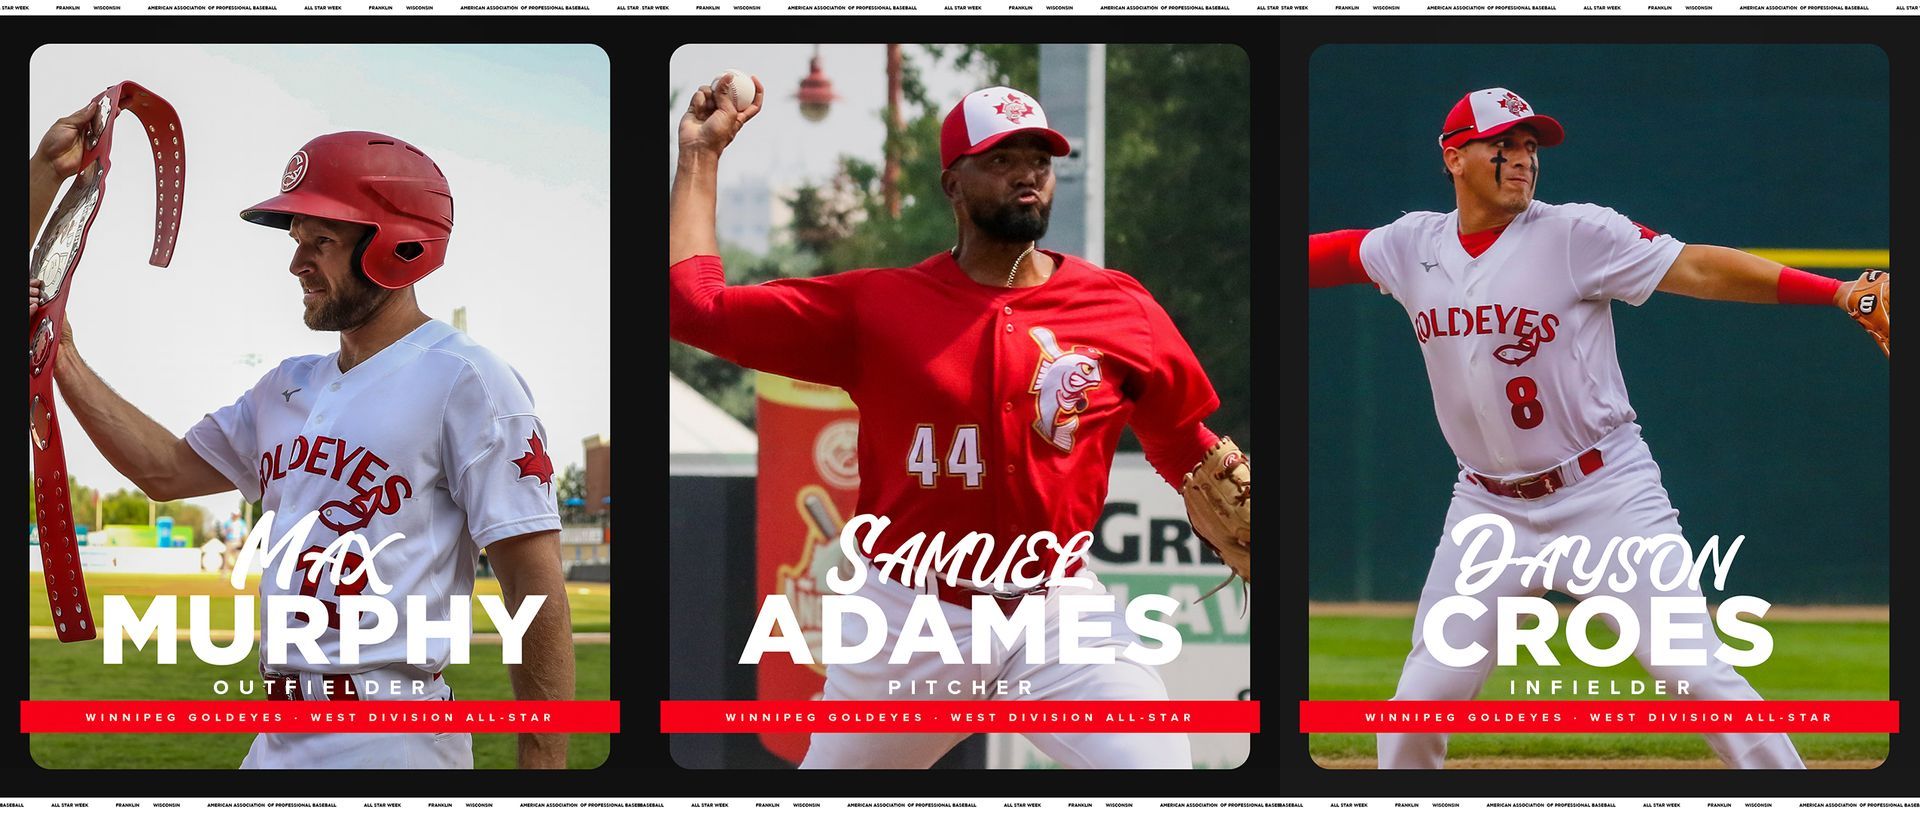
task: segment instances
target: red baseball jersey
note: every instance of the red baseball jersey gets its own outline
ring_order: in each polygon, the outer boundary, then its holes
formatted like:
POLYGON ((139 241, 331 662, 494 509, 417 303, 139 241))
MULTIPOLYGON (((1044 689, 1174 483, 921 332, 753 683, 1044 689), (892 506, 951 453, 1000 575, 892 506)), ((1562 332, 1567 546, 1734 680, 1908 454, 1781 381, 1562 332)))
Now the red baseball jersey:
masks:
MULTIPOLYGON (((697 255, 671 268, 671 336, 754 369, 843 388, 860 408, 858 511, 891 519, 873 553, 892 551, 918 532, 945 532, 950 549, 968 532, 992 533, 997 548, 983 572, 990 573, 1006 546, 1022 535, 1051 530, 1063 544, 1076 533, 1093 530, 1103 510, 1112 458, 1123 426, 1131 424, 1154 467, 1175 486, 1214 439, 1199 422, 1218 407, 1218 398, 1192 351, 1161 306, 1131 276, 1050 251, 1056 272, 1042 285, 1011 289, 978 284, 945 251, 909 268, 855 270, 812 279, 784 279, 751 286, 726 286, 719 258, 697 255)), ((971 558, 959 570, 963 580, 975 571, 971 558)), ((1042 564, 1051 570, 1053 553, 1042 548, 1042 564)))

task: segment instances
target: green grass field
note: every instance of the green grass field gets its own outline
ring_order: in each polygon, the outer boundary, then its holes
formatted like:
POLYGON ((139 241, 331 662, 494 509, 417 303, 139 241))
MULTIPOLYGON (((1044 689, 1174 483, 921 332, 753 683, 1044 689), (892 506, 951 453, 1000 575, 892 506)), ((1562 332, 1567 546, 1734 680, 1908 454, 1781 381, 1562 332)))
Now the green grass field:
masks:
MULTIPOLYGON (((215 680, 258 679, 257 667, 251 657, 231 667, 214 667, 197 661, 183 642, 178 664, 159 665, 153 645, 142 651, 124 648, 125 664, 104 666, 100 640, 65 645, 54 640, 29 640, 32 699, 226 699, 212 693, 215 680)), ((43 767, 66 769, 188 768, 225 769, 237 767, 253 739, 253 734, 38 734, 29 736, 31 756, 43 767)), ((144 610, 155 595, 211 594, 216 629, 231 629, 234 590, 215 576, 143 576, 119 574, 88 574, 87 582, 97 615, 104 595, 124 594, 135 611, 144 610)), ((469 664, 449 666, 444 676, 461 700, 511 700, 513 695, 498 644, 473 643, 469 664)), ((584 700, 609 699, 610 644, 576 642, 576 698, 584 700)), ((600 583, 568 583, 575 632, 609 632, 609 587, 600 583)), ((473 741, 476 768, 510 768, 515 765, 515 734, 476 734, 473 741)), ((577 734, 570 737, 569 767, 591 769, 606 761, 610 737, 605 734, 577 734)), ((30 624, 44 627, 51 623, 41 578, 31 576, 30 624)), ((494 631, 476 603, 474 611, 475 631, 494 631)), ((476 584, 476 593, 499 593, 498 583, 484 578, 476 584)), ((180 624, 186 625, 186 601, 179 602, 180 624)))
MULTIPOLYGON (((1768 699, 1887 699, 1889 695, 1889 625, 1884 621, 1808 621, 1766 621, 1776 645, 1771 658, 1763 665, 1739 671, 1768 699)), ((1449 765, 1498 768, 1502 762, 1545 768, 1539 762, 1566 762, 1568 767, 1602 767, 1608 763, 1630 763, 1643 768, 1659 762, 1719 764, 1700 735, 1690 734, 1460 734, 1450 739, 1449 765)), ((1413 618, 1332 614, 1309 618, 1309 699, 1385 699, 1392 696, 1411 641, 1413 618)), ((1483 700, 1524 699, 1525 680, 1647 679, 1646 672, 1632 659, 1611 669, 1586 666, 1570 655, 1563 633, 1553 637, 1552 646, 1561 666, 1541 668, 1522 653, 1520 666, 1496 667, 1480 696, 1483 700), (1510 681, 1520 681, 1521 695, 1510 691, 1510 681)), ((1870 767, 1885 759, 1890 745, 1886 734, 1792 734, 1793 741, 1810 767, 1870 767)), ((1372 765, 1376 737, 1371 734, 1310 734, 1309 749, 1318 764, 1331 767, 1363 767, 1372 765)), ((1612 633, 1596 623, 1592 642, 1603 647, 1613 643, 1612 633)), ((1551 699, 1581 699, 1564 693, 1551 699)))

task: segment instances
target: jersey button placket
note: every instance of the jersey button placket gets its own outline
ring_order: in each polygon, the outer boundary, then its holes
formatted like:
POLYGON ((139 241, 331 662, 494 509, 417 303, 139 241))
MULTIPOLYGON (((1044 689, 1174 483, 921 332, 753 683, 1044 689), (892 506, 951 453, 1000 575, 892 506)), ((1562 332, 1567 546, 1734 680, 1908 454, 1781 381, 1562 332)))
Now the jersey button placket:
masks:
POLYGON ((325 393, 316 394, 307 425, 315 431, 323 431, 327 425, 327 409, 326 404, 330 403, 331 399, 328 393, 338 392, 342 384, 337 380, 328 385, 325 389, 325 393))
MULTIPOLYGON (((1002 402, 1003 419, 995 435, 1000 460, 1013 460, 1018 446, 1017 422, 1012 417, 1014 403, 1021 393, 1009 376, 997 371, 1018 368, 1023 364, 1023 355, 1011 338, 1016 328, 1010 318, 1012 311, 1011 305, 1002 305, 1001 312, 1004 320, 1000 340, 994 344, 994 385, 1008 387, 1003 391, 994 393, 1002 402)), ((1015 468, 1010 462, 1001 467, 989 468, 989 473, 1001 468, 1005 473, 990 486, 993 516, 982 526, 982 530, 994 528, 1004 521, 1013 526, 1017 512, 1013 504, 1015 487, 1011 475, 1015 468)))
MULTIPOLYGON (((1003 402, 1003 413, 1010 414, 1013 410, 1013 401, 1009 399, 1003 402)), ((1011 320, 1005 323, 1005 332, 1011 335, 1016 328, 1011 320)), ((1018 354, 1012 351, 1012 346, 1004 348, 1006 355, 1002 357, 1018 358, 1018 354)), ((1011 316, 1013 309, 1009 304, 1002 307, 1003 315, 1011 316)), ((1015 466, 1010 463, 1005 466, 1006 473, 1010 475, 1015 472, 1015 466)))

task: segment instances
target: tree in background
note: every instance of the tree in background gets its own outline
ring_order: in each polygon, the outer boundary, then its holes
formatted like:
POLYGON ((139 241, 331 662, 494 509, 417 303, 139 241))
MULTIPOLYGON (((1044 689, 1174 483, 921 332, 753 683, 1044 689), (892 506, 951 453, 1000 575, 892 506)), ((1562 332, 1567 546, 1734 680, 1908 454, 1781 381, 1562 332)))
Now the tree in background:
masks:
MULTIPOLYGON (((1251 449, 1249 341, 1250 329, 1250 105, 1245 95, 1222 95, 1204 89, 1250 86, 1246 53, 1234 46, 1112 45, 1107 48, 1106 265, 1137 277, 1167 310, 1203 364, 1223 404, 1207 424, 1251 449)), ((793 210, 793 245, 776 249, 763 258, 722 249, 730 284, 749 284, 769 279, 908 265, 951 247, 954 234, 951 206, 939 190, 939 127, 953 99, 930 99, 911 51, 903 63, 904 129, 889 136, 900 158, 901 215, 887 217, 877 166, 843 156, 837 174, 822 187, 804 187, 785 201, 793 210)), ((925 57, 979 77, 978 84, 1038 89, 1039 49, 1034 45, 925 46, 925 57)), ((673 342, 669 363, 675 374, 751 427, 752 379, 739 367, 673 342)), ((1139 449, 1129 432, 1122 448, 1139 449)))
POLYGON ((794 246, 800 250, 798 257, 811 258, 818 270, 818 257, 852 234, 858 224, 859 214, 850 202, 855 200, 851 191, 857 186, 864 188, 865 182, 843 171, 824 187, 806 184, 796 189, 793 195, 782 199, 792 213, 789 228, 794 246))
POLYGON ((1234 436, 1243 447, 1252 448, 1250 366, 1251 238, 1250 102, 1245 93, 1235 97, 1196 89, 1250 87, 1248 56, 1236 46, 1110 46, 1125 58, 1108 60, 1107 264, 1136 276, 1168 311, 1206 369, 1222 403, 1208 424, 1217 432, 1234 436))
MULTIPOLYGON (((847 205, 857 208, 857 226, 844 238, 817 250, 824 262, 823 273, 871 267, 897 267, 911 264, 953 247, 954 229, 950 205, 940 190, 939 129, 952 100, 929 99, 917 61, 903 54, 902 69, 903 128, 889 134, 887 147, 899 157, 901 210, 898 218, 888 216, 879 167, 858 158, 843 155, 834 185, 851 190, 855 196, 847 205)), ((931 47, 926 49, 936 62, 946 57, 939 49, 931 47)), ((877 113, 885 122, 885 111, 877 113)))
MULTIPOLYGON (((144 526, 150 524, 149 500, 143 493, 136 490, 121 489, 105 495, 102 499, 101 513, 102 525, 127 525, 144 526)), ((153 504, 151 517, 167 516, 173 518, 175 528, 195 528, 196 539, 207 539, 212 525, 212 519, 202 507, 183 501, 153 504)))
POLYGON ((584 468, 579 464, 569 464, 556 480, 556 492, 559 503, 559 510, 563 523, 571 524, 592 522, 585 506, 570 506, 569 500, 577 498, 584 500, 586 493, 585 475, 584 468))
MULTIPOLYGON (((68 491, 70 495, 71 505, 78 526, 91 526, 93 501, 95 497, 95 490, 81 484, 71 473, 68 480, 68 491)), ((28 485, 29 495, 29 524, 37 524, 37 501, 31 481, 28 485)))
POLYGON ((148 499, 139 491, 122 489, 106 494, 102 499, 102 507, 101 512, 103 525, 148 525, 148 499))

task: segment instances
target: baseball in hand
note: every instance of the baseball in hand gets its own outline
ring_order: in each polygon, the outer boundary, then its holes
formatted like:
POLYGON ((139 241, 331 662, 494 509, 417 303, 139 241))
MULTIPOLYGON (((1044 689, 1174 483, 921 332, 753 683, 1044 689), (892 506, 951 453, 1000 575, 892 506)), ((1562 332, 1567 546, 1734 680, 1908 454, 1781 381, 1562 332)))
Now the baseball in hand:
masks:
MULTIPOLYGON (((711 87, 715 93, 730 93, 735 110, 743 110, 751 104, 755 96, 755 84, 753 78, 743 71, 736 69, 728 69, 714 80, 711 87)), ((719 104, 716 96, 715 105, 719 104)))

